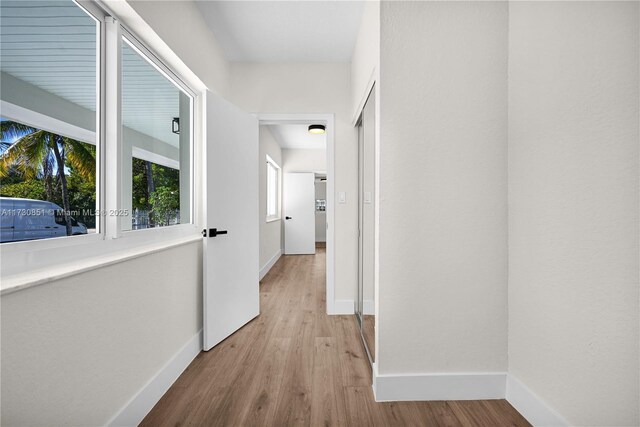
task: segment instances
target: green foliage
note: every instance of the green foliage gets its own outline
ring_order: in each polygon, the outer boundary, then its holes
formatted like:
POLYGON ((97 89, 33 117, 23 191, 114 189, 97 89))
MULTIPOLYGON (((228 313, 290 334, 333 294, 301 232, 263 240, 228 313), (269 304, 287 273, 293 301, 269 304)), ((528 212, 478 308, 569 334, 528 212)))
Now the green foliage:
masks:
POLYGON ((89 228, 95 228, 96 219, 95 214, 90 214, 95 211, 96 205, 96 190, 95 179, 91 180, 87 180, 80 174, 76 172, 74 168, 71 168, 71 173, 67 176, 69 197, 71 209, 75 213, 74 218, 80 222, 84 223, 89 228))
POLYGON ((25 198, 50 201, 64 208, 61 180, 54 154, 55 148, 60 152, 67 182, 67 192, 69 200, 68 209, 72 212, 75 219, 86 224, 88 228, 95 228, 96 191, 95 184, 96 151, 95 146, 24 125, 20 123, 7 120, 0 122, 0 136, 2 152, 0 156, 0 195, 7 197, 25 198))
POLYGON ((153 223, 160 225, 168 225, 170 219, 175 215, 175 211, 180 210, 179 179, 179 170, 151 163, 152 177, 155 188, 155 192, 149 195, 147 176, 147 172, 146 161, 141 159, 133 158, 132 167, 132 208, 144 211, 150 211, 150 218, 153 223))
POLYGON ((164 186, 160 187, 157 187, 155 192, 152 193, 150 200, 153 207, 152 210, 152 214, 155 224, 168 225, 171 218, 180 207, 179 193, 174 189, 164 186))
POLYGON ((180 190, 179 189, 179 170, 155 164, 152 164, 153 176, 153 180, 156 187, 166 187, 176 191, 180 190))
POLYGON ((137 158, 133 158, 132 165, 132 209, 149 210, 151 209, 147 187, 146 166, 145 161, 137 158))
POLYGON ((33 179, 17 183, 5 184, 0 187, 0 196, 4 197, 23 198, 41 200, 45 200, 45 195, 44 182, 41 180, 33 179))

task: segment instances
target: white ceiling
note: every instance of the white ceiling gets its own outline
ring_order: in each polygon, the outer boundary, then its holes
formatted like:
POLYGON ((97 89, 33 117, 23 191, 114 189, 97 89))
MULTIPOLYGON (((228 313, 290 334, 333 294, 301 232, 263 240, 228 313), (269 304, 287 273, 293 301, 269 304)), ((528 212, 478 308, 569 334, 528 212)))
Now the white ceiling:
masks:
MULTIPOLYGON (((0 0, 0 70, 66 100, 92 111, 96 111, 96 22, 71 0, 40 0, 32 1, 0 0)), ((177 147, 180 138, 171 132, 171 118, 179 116, 179 91, 151 65, 128 46, 123 43, 123 125, 177 147)))
POLYGON ((315 149, 322 150, 326 149, 326 134, 320 135, 316 135, 308 133, 308 124, 287 124, 285 125, 268 125, 269 128, 276 140, 283 149, 315 149))
POLYGON ((197 4, 210 28, 220 43, 228 60, 240 62, 350 62, 353 52, 364 6, 364 1, 219 1, 197 0, 197 4))

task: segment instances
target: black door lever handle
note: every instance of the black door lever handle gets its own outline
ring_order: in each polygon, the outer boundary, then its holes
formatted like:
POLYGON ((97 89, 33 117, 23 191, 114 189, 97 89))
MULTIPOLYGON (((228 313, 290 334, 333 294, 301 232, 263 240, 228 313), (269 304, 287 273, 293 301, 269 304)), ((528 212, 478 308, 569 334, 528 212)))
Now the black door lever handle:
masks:
POLYGON ((288 216, 287 216, 286 215, 285 220, 289 220, 293 218, 288 216))
MULTIPOLYGON (((219 230, 215 228, 210 228, 208 233, 208 237, 216 237, 217 235, 228 234, 228 231, 226 230, 219 230)), ((205 229, 203 229, 202 233, 203 237, 207 237, 207 230, 205 229)))

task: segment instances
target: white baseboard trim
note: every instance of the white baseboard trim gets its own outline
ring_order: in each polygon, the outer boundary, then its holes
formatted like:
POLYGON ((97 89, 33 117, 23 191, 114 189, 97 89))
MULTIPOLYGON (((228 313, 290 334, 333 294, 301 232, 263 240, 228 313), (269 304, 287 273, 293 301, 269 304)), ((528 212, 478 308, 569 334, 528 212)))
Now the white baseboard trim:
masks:
POLYGON ((375 305, 373 300, 364 300, 363 303, 363 314, 366 315, 374 315, 375 313, 375 305))
POLYGON ((355 304, 354 300, 335 300, 332 308, 327 314, 334 315, 351 315, 355 313, 355 304))
POLYGON ((375 365, 373 372, 373 389, 376 402, 393 401, 465 400, 488 399, 504 399, 506 391, 506 373, 501 372, 477 373, 445 373, 406 375, 380 375, 375 365))
POLYGON ((259 280, 262 280, 279 259, 282 255, 282 251, 278 250, 270 260, 262 267, 260 271, 259 280))
POLYGON ((109 426, 137 426, 166 392, 199 353, 202 349, 202 329, 197 334, 186 343, 165 365, 107 424, 109 426))
POLYGON ((506 381, 506 400, 522 415, 534 426, 549 426, 560 427, 571 426, 568 422, 538 396, 516 378, 509 374, 506 381))

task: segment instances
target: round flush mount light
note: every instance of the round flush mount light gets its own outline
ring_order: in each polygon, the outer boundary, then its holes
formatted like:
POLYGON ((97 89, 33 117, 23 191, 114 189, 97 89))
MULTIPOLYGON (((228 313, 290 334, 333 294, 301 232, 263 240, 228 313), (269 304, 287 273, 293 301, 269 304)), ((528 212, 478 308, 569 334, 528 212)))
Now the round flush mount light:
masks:
POLYGON ((325 132, 325 126, 323 125, 317 124, 313 124, 308 127, 308 132, 312 134, 324 134, 325 132))

